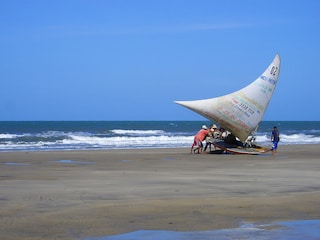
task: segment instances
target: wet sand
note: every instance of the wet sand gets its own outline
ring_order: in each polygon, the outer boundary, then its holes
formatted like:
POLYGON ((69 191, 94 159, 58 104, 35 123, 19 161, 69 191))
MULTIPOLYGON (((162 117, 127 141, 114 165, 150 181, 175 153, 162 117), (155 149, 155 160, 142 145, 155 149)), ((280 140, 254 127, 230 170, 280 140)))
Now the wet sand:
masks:
POLYGON ((275 156, 268 154, 258 156, 219 154, 190 155, 189 149, 155 149, 133 150, 83 151, 44 152, 16 152, 0 153, 0 227, 1 239, 9 240, 14 239, 81 239, 87 237, 104 236, 140 230, 163 230, 196 231, 238 227, 241 222, 265 222, 310 219, 320 219, 320 145, 299 145, 283 146, 279 145, 279 153, 275 156))

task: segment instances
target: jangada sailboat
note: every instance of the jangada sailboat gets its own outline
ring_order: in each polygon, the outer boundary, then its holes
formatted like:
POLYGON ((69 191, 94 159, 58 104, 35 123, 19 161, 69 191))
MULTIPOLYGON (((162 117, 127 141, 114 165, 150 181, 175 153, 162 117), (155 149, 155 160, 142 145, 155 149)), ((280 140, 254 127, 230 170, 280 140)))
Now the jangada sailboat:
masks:
MULTIPOLYGON (((257 79, 247 86, 235 92, 219 97, 207 99, 190 101, 176 101, 174 102, 185 107, 220 125, 220 127, 230 132, 234 136, 238 138, 241 142, 245 142, 252 133, 256 131, 261 121, 268 106, 277 84, 280 71, 280 56, 277 54, 266 70, 257 79)), ((228 146, 222 143, 217 143, 217 146, 226 151, 237 153, 259 153, 266 150, 255 150, 249 150, 246 148, 228 146)))

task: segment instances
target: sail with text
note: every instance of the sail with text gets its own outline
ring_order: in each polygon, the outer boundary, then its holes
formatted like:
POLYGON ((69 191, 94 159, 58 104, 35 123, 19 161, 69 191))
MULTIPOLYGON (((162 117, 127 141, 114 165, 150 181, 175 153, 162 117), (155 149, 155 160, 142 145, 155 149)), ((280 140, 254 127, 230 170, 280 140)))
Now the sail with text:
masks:
POLYGON ((250 134, 256 130, 263 117, 268 106, 277 84, 280 71, 280 56, 277 54, 270 65, 268 67, 257 79, 247 86, 235 92, 219 97, 208 99, 189 101, 176 101, 174 102, 185 107, 220 125, 220 127, 229 131, 243 142, 245 141, 250 134))

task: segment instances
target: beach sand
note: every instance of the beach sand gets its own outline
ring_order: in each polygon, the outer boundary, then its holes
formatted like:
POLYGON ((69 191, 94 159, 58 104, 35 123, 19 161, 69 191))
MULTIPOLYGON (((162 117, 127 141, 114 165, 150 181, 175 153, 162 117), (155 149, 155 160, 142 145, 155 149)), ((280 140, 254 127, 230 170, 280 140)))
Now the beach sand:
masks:
POLYGON ((85 151, 37 152, 0 152, 0 227, 1 239, 35 240, 40 239, 82 239, 86 237, 105 236, 140 230, 166 230, 189 231, 209 230, 238 227, 241 222, 253 222, 268 223, 274 221, 313 219, 320 219, 320 145, 296 145, 280 146, 277 156, 273 156, 269 153, 259 156, 219 154, 190 154, 188 149, 164 149, 85 151))

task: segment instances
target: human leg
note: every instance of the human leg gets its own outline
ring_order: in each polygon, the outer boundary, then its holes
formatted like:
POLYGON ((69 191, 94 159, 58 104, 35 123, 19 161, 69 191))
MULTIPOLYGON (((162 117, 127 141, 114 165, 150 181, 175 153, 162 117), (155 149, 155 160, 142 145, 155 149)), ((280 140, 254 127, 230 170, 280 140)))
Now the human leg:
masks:
POLYGON ((272 154, 275 155, 277 151, 278 146, 278 142, 274 141, 273 143, 272 150, 272 154))

